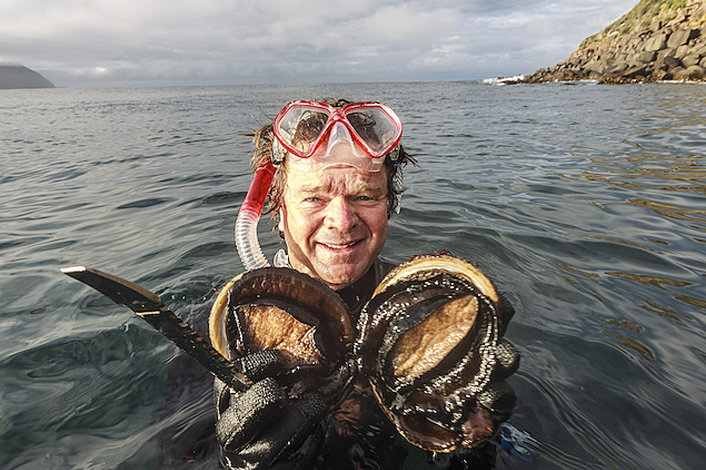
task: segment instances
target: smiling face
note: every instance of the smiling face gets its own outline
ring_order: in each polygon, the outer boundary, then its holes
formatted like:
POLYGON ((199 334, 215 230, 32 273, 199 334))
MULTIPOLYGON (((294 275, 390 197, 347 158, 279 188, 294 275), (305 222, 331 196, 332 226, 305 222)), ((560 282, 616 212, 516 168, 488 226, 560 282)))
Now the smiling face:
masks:
POLYGON ((284 234, 292 267, 321 280, 335 290, 351 285, 365 274, 381 251, 384 245, 388 226, 387 209, 387 183, 385 170, 374 172, 363 172, 352 166, 337 166, 319 170, 308 170, 288 165, 280 217, 279 228, 284 234))

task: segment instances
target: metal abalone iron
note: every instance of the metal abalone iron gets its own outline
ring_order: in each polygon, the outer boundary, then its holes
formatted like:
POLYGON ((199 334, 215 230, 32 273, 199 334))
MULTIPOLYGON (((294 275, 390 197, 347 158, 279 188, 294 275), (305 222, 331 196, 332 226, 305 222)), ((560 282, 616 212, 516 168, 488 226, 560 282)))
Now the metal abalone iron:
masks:
MULTIPOLYGON (((358 324, 359 334, 354 348, 361 372, 367 376, 382 408, 404 438, 416 446, 435 452, 450 452, 457 449, 472 448, 493 434, 497 419, 480 398, 486 392, 497 374, 501 337, 512 313, 502 300, 491 281, 473 264, 447 253, 416 256, 392 270, 382 281, 363 310, 358 324)), ((509 368, 517 368, 517 356, 514 363, 509 368)))
POLYGON ((285 388, 290 398, 295 398, 304 393, 316 391, 335 402, 344 396, 355 375, 355 362, 352 355, 352 347, 355 335, 347 307, 338 294, 323 283, 290 268, 265 267, 245 272, 232 280, 222 289, 213 305, 209 319, 209 335, 216 350, 230 360, 261 350, 276 349, 282 353, 286 364, 286 373, 278 380, 285 388))

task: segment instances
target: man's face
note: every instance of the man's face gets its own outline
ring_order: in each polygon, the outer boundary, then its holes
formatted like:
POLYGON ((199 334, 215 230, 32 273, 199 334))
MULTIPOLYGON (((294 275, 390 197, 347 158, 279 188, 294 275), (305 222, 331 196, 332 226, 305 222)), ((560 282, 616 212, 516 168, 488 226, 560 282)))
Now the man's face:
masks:
POLYGON ((370 267, 384 246, 388 226, 387 211, 387 184, 385 170, 374 172, 363 172, 351 166, 341 166, 311 171, 288 166, 283 202, 280 212, 279 228, 284 234, 292 267, 321 280, 334 289, 346 287, 362 277, 370 267))

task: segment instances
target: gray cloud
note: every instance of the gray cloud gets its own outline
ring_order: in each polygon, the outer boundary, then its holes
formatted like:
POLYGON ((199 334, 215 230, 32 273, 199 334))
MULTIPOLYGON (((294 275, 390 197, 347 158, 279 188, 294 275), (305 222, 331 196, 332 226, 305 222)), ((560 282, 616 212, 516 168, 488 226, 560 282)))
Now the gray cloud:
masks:
POLYGON ((582 1, 518 0, 513 2, 384 0, 333 3, 328 0, 281 1, 265 0, 121 0, 49 2, 42 0, 12 0, 0 3, 0 61, 21 63, 42 72, 58 85, 211 84, 438 79, 470 79, 529 72, 565 59, 584 37, 597 32, 633 7, 637 0, 586 0, 582 1))

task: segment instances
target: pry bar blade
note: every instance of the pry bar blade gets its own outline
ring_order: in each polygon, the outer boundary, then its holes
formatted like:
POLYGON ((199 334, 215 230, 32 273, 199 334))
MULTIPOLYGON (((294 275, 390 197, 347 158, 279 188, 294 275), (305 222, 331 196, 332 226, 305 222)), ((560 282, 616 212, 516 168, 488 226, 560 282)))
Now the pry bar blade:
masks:
POLYGON ((210 372, 223 381, 236 391, 245 391, 253 382, 244 374, 233 367, 231 363, 213 348, 209 343, 162 303, 158 296, 146 289, 136 284, 113 275, 94 269, 81 266, 74 266, 60 270, 65 274, 97 290, 118 304, 129 308, 198 362, 210 372))

